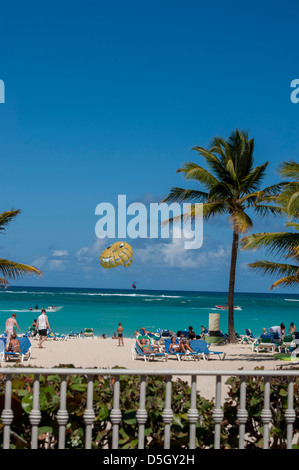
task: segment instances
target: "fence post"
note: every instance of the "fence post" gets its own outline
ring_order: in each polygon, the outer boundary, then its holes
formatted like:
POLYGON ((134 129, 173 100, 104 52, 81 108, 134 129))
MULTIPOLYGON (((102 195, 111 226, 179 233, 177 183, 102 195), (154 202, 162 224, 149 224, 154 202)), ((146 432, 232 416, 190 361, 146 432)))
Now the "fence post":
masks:
POLYGON ((268 450, 269 446, 269 424, 271 420, 272 416, 270 408, 270 379, 267 375, 264 380, 265 380, 264 391, 264 405, 263 409, 261 413, 261 418, 263 425, 264 429, 263 438, 263 448, 268 450))
POLYGON ((220 449, 220 443, 221 427, 221 423, 223 420, 223 412, 221 408, 221 376, 217 374, 216 379, 216 393, 215 408, 213 414, 213 418, 215 422, 214 446, 215 449, 220 449))
POLYGON ((288 407, 285 414, 285 418, 287 425, 287 449, 292 449, 293 426, 293 424, 296 418, 296 414, 294 410, 294 386, 293 377, 289 377, 288 382, 288 407))
POLYGON ((199 416, 199 414, 196 406, 197 396, 196 382, 197 378, 196 375, 192 375, 191 384, 191 391, 190 408, 187 413, 190 424, 189 446, 190 449, 195 449, 196 445, 196 424, 198 420, 199 416))
POLYGON ((40 422, 41 418, 41 413, 39 409, 39 396, 40 388, 39 377, 38 375, 34 375, 33 392, 33 404, 32 409, 29 415, 29 419, 32 426, 31 447, 33 449, 37 449, 38 447, 38 426, 40 422))
POLYGON ((137 410, 136 417, 139 426, 138 431, 138 449, 144 449, 144 435, 145 425, 148 416, 145 408, 146 394, 146 376, 141 376, 140 381, 140 390, 139 409, 137 410))
POLYGON ((165 424, 164 439, 164 449, 170 449, 170 435, 171 423, 173 419, 173 413, 171 407, 171 400, 172 384, 171 380, 172 378, 173 377, 168 375, 166 379, 165 403, 165 407, 162 414, 162 419, 165 424))
POLYGON ((58 448, 60 449, 64 449, 65 447, 65 428, 68 421, 68 413, 66 409, 67 386, 66 376, 62 375, 61 379, 60 396, 60 408, 58 412, 57 413, 57 420, 59 427, 58 448))
POLYGON ((114 378, 115 382, 114 383, 113 404, 113 408, 111 411, 110 416, 112 424, 112 449, 118 449, 119 426, 122 416, 121 412, 119 408, 120 396, 120 380, 119 376, 115 376, 114 378))
POLYGON ((10 426, 12 422, 14 417, 13 412, 11 408, 11 404, 12 384, 12 380, 11 376, 8 376, 6 380, 5 391, 5 398, 4 409, 1 415, 1 418, 4 426, 3 437, 3 449, 9 449, 10 447, 10 426))
POLYGON ((237 417, 239 421, 239 449, 244 449, 245 427, 248 417, 248 413, 246 409, 246 377, 242 376, 241 378, 240 387, 240 407, 237 413, 237 417))
POLYGON ((85 449, 90 449, 92 444, 92 427, 95 417, 95 415, 93 407, 93 378, 89 376, 88 378, 87 395, 87 400, 86 409, 84 413, 84 420, 86 424, 85 446, 85 449))

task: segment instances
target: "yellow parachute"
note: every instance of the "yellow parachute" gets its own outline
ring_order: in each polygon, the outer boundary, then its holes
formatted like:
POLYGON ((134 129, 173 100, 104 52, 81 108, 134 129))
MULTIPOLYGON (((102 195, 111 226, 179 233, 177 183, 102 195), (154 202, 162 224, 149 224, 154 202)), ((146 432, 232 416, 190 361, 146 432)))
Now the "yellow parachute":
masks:
POLYGON ((115 242, 110 246, 105 249, 102 253, 100 257, 100 262, 102 267, 108 269, 113 268, 119 266, 123 266, 127 267, 130 266, 133 260, 133 249, 128 243, 124 242, 115 242))

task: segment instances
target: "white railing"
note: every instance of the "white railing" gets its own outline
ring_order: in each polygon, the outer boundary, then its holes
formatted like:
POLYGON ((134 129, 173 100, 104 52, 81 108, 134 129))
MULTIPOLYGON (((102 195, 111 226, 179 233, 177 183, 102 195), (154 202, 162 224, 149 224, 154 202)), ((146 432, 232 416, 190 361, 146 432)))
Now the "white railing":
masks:
POLYGON ((161 375, 166 376, 165 407, 162 414, 162 418, 165 425, 164 436, 164 449, 170 449, 170 440, 171 426, 174 416, 171 408, 172 390, 172 376, 191 376, 191 385, 190 408, 188 412, 189 425, 189 449, 196 449, 196 424, 199 418, 199 414, 196 405, 197 392, 196 383, 197 377, 204 376, 216 376, 215 406, 212 416, 214 420, 214 448, 219 450, 221 445, 220 434, 221 425, 224 416, 221 404, 221 386, 223 377, 234 376, 240 377, 240 405, 237 415, 239 423, 239 448, 244 449, 245 426, 248 418, 248 413, 246 409, 246 377, 264 377, 264 400, 261 418, 264 427, 263 444, 264 449, 269 449, 269 427, 272 416, 270 408, 270 377, 288 377, 288 405, 285 415, 285 419, 287 427, 287 449, 292 449, 293 424, 296 417, 294 406, 294 378, 299 377, 299 370, 291 370, 263 371, 259 370, 249 371, 228 371, 154 370, 102 369, 79 369, 65 368, 55 369, 33 368, 2 368, 0 372, 6 378, 4 407, 1 417, 4 428, 3 433, 3 449, 9 449, 11 426, 13 419, 13 412, 11 408, 12 388, 12 375, 34 375, 32 410, 29 416, 31 427, 31 449, 38 449, 38 428, 41 418, 39 407, 40 375, 48 375, 53 374, 61 376, 60 395, 60 406, 56 417, 59 426, 58 449, 65 449, 65 432, 68 421, 67 402, 67 376, 83 375, 88 377, 86 409, 84 413, 85 429, 85 448, 90 450, 92 443, 92 432, 95 415, 93 407, 93 377, 97 375, 110 376, 114 378, 113 396, 113 407, 110 414, 110 418, 112 426, 112 449, 118 449, 119 441, 119 428, 122 418, 122 413, 120 407, 120 375, 127 375, 140 376, 140 384, 139 407, 137 411, 136 418, 138 425, 138 449, 144 449, 144 438, 145 424, 147 420, 146 399, 146 376, 161 375))

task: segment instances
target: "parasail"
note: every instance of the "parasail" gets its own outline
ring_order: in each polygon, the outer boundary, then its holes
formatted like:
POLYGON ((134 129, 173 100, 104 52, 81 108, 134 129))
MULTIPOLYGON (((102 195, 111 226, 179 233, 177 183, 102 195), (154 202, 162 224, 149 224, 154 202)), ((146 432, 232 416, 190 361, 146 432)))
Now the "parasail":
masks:
POLYGON ((133 249, 128 243, 124 242, 115 242, 103 251, 100 257, 100 262, 102 267, 108 269, 113 268, 119 266, 123 266, 127 267, 130 266, 133 260, 133 249))

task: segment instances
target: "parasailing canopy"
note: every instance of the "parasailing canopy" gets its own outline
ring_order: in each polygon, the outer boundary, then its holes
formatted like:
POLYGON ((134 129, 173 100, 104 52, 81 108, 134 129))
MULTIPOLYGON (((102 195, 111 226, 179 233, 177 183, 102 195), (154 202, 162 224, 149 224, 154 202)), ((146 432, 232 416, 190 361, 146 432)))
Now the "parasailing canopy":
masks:
POLYGON ((102 253, 100 257, 100 262, 102 267, 106 269, 114 268, 118 266, 122 266, 129 267, 133 260, 133 249, 128 243, 120 241, 121 242, 116 242, 106 248, 102 253))

